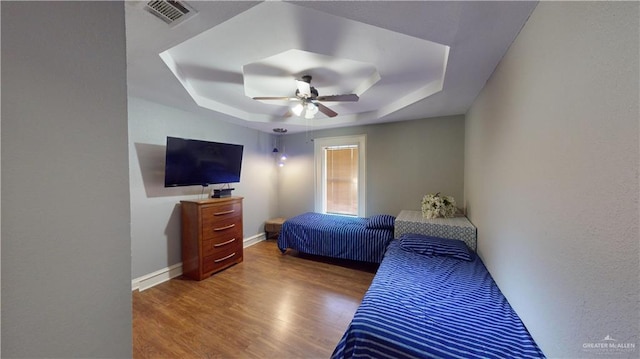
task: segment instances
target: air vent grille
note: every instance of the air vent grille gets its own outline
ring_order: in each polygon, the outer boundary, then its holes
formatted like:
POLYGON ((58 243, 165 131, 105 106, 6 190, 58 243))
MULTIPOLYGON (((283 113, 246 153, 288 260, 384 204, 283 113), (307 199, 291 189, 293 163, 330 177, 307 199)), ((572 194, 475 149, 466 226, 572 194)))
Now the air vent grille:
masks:
POLYGON ((148 1, 144 9, 153 14, 168 24, 173 25, 177 24, 178 22, 182 22, 196 13, 193 8, 184 2, 167 0, 155 0, 151 1, 148 1))

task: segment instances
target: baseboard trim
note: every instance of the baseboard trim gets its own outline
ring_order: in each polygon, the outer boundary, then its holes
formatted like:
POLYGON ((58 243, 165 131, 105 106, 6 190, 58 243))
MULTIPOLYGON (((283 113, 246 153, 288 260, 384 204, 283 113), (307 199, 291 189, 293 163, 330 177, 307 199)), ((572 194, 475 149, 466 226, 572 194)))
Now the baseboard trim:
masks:
POLYGON ((243 248, 246 248, 256 244, 262 241, 266 240, 266 238, 265 233, 261 233, 255 235, 251 237, 245 238, 243 241, 243 248))
POLYGON ((137 291, 142 291, 181 275, 182 273, 182 262, 170 266, 132 280, 132 291, 139 290, 137 291))
MULTIPOLYGON (((132 280, 132 291, 142 291, 182 275, 182 262, 170 266, 132 280)), ((265 240, 266 238, 264 232, 250 237, 243 239, 243 248, 246 248, 265 240)))

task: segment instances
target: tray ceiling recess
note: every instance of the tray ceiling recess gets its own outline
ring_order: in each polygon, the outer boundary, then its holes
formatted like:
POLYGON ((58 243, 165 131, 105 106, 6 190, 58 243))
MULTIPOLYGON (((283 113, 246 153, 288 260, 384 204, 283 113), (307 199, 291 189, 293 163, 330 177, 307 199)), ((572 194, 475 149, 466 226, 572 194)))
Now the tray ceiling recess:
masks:
POLYGON ((284 122, 293 125, 332 127, 374 121, 439 92, 443 87, 450 47, 444 45, 333 15, 306 7, 279 2, 263 2, 220 24, 182 42, 159 54, 161 58, 198 106, 251 122, 267 123, 284 122), (296 81, 306 75, 313 76, 313 85, 321 95, 352 94, 359 96, 359 101, 331 103, 331 109, 340 115, 331 118, 318 113, 312 120, 290 115, 290 103, 286 101, 258 101, 251 98, 274 96, 295 97, 296 81))
MULTIPOLYGON (((285 127, 292 133, 318 129, 411 120, 465 114, 476 98, 537 5, 536 1, 206 1, 180 2, 194 9, 184 17, 169 24, 143 8, 154 1, 125 1, 127 47, 127 90, 129 96, 270 133, 273 128, 285 127), (311 119, 295 116, 285 117, 289 110, 287 104, 253 100, 252 97, 295 97, 296 83, 305 75, 309 75, 320 96, 355 93, 359 101, 326 104, 337 116, 331 118, 319 112, 311 119)), ((156 0, 160 3, 172 4, 176 1, 156 0)))

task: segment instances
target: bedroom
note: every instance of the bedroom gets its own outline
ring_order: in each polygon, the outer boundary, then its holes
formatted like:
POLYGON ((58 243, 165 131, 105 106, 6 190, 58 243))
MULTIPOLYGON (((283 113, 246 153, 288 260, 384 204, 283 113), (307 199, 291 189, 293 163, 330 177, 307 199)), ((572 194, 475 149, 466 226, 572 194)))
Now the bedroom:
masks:
MULTIPOLYGON (((546 353, 569 356, 583 356, 582 345, 608 336, 637 342, 638 204, 638 152, 637 93, 638 43, 637 18, 629 19, 624 14, 637 14, 637 4, 579 3, 568 5, 541 2, 466 115, 454 118, 453 141, 458 145, 456 174, 457 184, 449 191, 465 202, 471 219, 479 229, 479 250, 497 282, 546 353), (570 15, 575 13, 587 20, 579 21, 570 15), (529 278, 525 286, 519 278, 529 278)), ((153 202, 164 200, 154 192, 147 193, 141 177, 135 182, 129 178, 139 164, 128 165, 128 155, 139 152, 134 143, 157 143, 143 139, 145 131, 157 131, 148 124, 127 123, 127 100, 120 91, 126 82, 123 4, 104 5, 112 15, 106 18, 86 8, 73 10, 97 18, 89 25, 83 21, 52 24, 46 21, 18 21, 14 19, 65 11, 65 6, 42 6, 38 12, 23 13, 19 5, 2 3, 3 126, 2 257, 2 351, 9 356, 130 356, 130 280, 175 262, 174 253, 131 239, 173 231, 163 209, 160 221, 153 202), (75 28, 84 26, 89 30, 110 32, 102 43, 83 38, 75 28), (48 32, 62 36, 76 35, 80 45, 59 40, 51 47, 48 32), (146 264, 130 256, 143 246, 150 254, 146 264), (149 200, 149 211, 136 214, 135 206, 141 198, 149 200), (29 63, 10 56, 27 51, 29 63), (13 35, 13 31, 30 33, 29 39, 13 35), (25 222, 33 213, 43 220, 25 222), (90 45, 98 56, 80 49, 90 45), (75 70, 87 77, 68 77, 75 70), (55 66, 56 73, 43 72, 48 66, 55 66), (17 108, 24 97, 34 100, 17 108), (77 81, 86 81, 86 87, 76 87, 77 81), (137 270, 136 264, 155 268, 137 270), (40 154, 56 154, 55 160, 40 154), (135 226, 150 222, 146 229, 135 226), (100 103, 92 98, 100 93, 100 103), (68 226, 70 222, 87 225, 68 226)), ((290 193, 290 197, 271 190, 255 204, 253 217, 267 218, 301 211, 293 198, 310 190, 304 186, 294 188, 295 175, 276 183, 290 193)), ((218 122, 214 128, 240 140, 262 141, 262 149, 271 149, 273 136, 218 122)), ((131 108, 177 115, 197 126, 208 126, 202 116, 191 116, 167 106, 142 107, 145 101, 129 100, 131 108)), ((383 154, 389 154, 405 133, 390 125, 378 125, 389 130, 383 154)), ((305 133, 287 137, 287 152, 305 144, 305 133)), ((415 126, 438 127, 448 119, 416 120, 415 126)), ((301 149, 297 170, 302 172, 308 164, 301 149)), ((258 219, 246 231, 249 235, 261 232, 258 219)), ((407 205, 400 203, 389 206, 390 213, 407 205)), ((140 149, 152 155, 158 148, 152 146, 140 149)), ((255 173, 276 173, 273 167, 255 173)), ((335 128, 325 135, 337 135, 335 128)))

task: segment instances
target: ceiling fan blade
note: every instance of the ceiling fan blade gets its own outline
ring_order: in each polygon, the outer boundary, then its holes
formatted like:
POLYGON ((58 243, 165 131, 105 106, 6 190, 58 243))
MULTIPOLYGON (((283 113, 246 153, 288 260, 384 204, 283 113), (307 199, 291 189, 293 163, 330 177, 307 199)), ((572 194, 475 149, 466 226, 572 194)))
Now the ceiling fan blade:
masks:
POLYGON ((288 101, 299 100, 298 98, 292 97, 254 97, 251 99, 258 100, 283 100, 288 101))
POLYGON ((304 81, 296 80, 297 87, 298 89, 298 95, 303 96, 307 97, 311 95, 311 87, 310 83, 304 81))
POLYGON ((339 114, 329 108, 320 103, 316 102, 315 102, 320 112, 321 112, 327 116, 330 117, 334 117, 338 115, 339 114))
POLYGON ((315 98, 319 101, 323 101, 330 102, 332 101, 337 102, 357 102, 359 99, 358 95, 354 94, 344 94, 342 95, 317 96, 319 97, 315 98))

